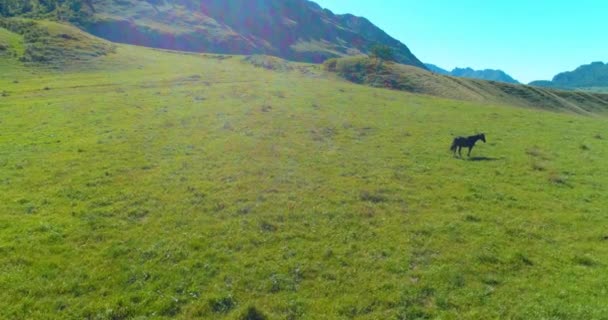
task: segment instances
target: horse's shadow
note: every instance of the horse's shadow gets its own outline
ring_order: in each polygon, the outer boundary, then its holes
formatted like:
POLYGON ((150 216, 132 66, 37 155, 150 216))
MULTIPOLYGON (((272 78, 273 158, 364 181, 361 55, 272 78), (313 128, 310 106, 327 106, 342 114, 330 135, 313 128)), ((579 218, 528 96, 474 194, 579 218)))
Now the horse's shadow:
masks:
POLYGON ((475 157, 470 157, 467 159, 465 160, 470 161, 476 161, 474 162, 483 161, 496 161, 504 159, 502 158, 487 157, 483 156, 477 156, 475 157))

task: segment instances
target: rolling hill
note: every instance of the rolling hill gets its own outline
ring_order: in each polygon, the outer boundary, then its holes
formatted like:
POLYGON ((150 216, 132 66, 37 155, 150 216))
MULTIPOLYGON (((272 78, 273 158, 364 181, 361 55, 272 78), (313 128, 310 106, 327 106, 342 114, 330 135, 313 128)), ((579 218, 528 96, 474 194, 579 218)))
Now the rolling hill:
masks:
POLYGON ((338 73, 342 77, 350 81, 380 87, 395 89, 453 99, 481 102, 497 103, 550 110, 575 112, 584 114, 599 113, 604 113, 608 111, 608 94, 566 91, 493 81, 489 81, 448 76, 421 69, 399 64, 386 63, 379 65, 376 60, 361 56, 327 60, 324 66, 327 70, 338 73))
MULTIPOLYGON (((187 53, 110 43, 70 26, 47 21, 3 20, 0 34, 0 240, 0 319, 451 319, 603 319, 608 312, 605 297, 608 281, 607 216, 608 167, 604 109, 578 103, 579 109, 542 103, 562 92, 436 75, 418 68, 357 58, 333 60, 337 71, 349 66, 382 71, 357 73, 365 84, 389 85, 421 94, 354 84, 314 64, 288 62, 277 57, 187 53), (453 137, 478 131, 486 133, 487 143, 478 145, 469 159, 453 159, 448 149, 453 137), (540 101, 519 108, 511 90, 539 96, 540 101), (37 43, 49 49, 42 60, 26 50, 37 43)), ((592 100, 602 96, 571 93, 571 97, 592 100)))
POLYGON ((37 64, 46 67, 67 68, 79 62, 91 62, 97 57, 113 53, 115 48, 113 43, 98 38, 80 30, 74 26, 46 21, 23 19, 6 19, 0 18, 0 29, 4 33, 0 39, 0 52, 16 59, 21 62, 37 64))
POLYGON ((502 70, 485 69, 483 70, 475 70, 471 68, 456 68, 451 71, 448 71, 439 67, 435 65, 426 63, 425 65, 427 69, 433 72, 444 75, 449 75, 458 77, 494 81, 517 84, 520 83, 502 70))
POLYGON ((92 34, 112 41, 159 48, 186 51, 228 54, 268 54, 296 61, 321 62, 327 58, 368 53, 374 45, 386 45, 392 49, 396 62, 426 68, 404 44, 393 38, 364 18, 347 14, 338 16, 309 0, 161 0, 89 0, 51 1, 27 0, 14 3, 11 10, 0 7, 0 16, 20 15, 58 18, 71 21, 92 34))
POLYGON ((569 89, 574 89, 596 91, 608 91, 608 64, 601 62, 594 62, 588 65, 583 65, 572 71, 560 73, 553 78, 552 81, 542 81, 544 80, 530 82, 530 85, 542 87, 569 89))

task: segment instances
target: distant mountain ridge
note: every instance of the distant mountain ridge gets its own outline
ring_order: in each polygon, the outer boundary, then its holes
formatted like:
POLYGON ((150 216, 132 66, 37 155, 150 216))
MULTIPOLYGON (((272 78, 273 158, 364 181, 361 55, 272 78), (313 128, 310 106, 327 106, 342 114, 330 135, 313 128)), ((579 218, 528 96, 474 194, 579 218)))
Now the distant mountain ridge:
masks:
POLYGON ((436 65, 428 63, 425 63, 425 65, 429 71, 440 74, 445 75, 451 75, 451 72, 440 67, 439 67, 436 65))
POLYGON ((599 87, 608 88, 608 63, 598 62, 594 62, 590 64, 583 65, 572 71, 559 73, 550 81, 544 80, 534 81, 530 83, 530 85, 544 87, 567 89, 579 89, 599 87))
POLYGON ((366 19, 349 14, 337 15, 313 2, 306 0, 97 0, 23 0, 5 4, 0 0, 0 16, 39 16, 43 18, 53 17, 73 22, 88 32, 111 41, 173 50, 230 54, 268 54, 296 61, 321 62, 328 58, 353 55, 368 54, 373 46, 378 44, 390 47, 397 62, 426 69, 423 63, 414 56, 406 45, 393 38, 366 19))
POLYGON ((427 69, 438 74, 447 75, 466 78, 486 80, 503 82, 508 83, 517 84, 520 83, 502 70, 487 69, 483 70, 475 70, 471 68, 456 68, 451 71, 448 71, 433 64, 425 63, 427 69))

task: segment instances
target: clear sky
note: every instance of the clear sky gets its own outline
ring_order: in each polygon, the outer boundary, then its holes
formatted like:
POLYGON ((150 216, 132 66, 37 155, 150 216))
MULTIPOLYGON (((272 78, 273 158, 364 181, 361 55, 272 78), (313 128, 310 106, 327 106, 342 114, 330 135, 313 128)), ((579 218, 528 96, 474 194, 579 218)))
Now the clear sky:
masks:
POLYGON ((578 66, 596 61, 608 62, 608 1, 600 0, 450 0, 313 0, 334 13, 350 13, 367 18, 390 35, 404 43, 423 62, 432 63, 449 70, 455 67, 471 67, 475 69, 501 69, 520 81, 525 83, 535 80, 549 80, 559 72, 574 70, 578 66))

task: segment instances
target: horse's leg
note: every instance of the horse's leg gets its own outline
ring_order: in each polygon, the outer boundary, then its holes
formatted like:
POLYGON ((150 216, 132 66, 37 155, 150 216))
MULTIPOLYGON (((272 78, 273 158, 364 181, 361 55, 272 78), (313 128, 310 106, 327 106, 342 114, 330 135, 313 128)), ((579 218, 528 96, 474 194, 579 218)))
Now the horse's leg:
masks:
POLYGON ((468 153, 468 157, 470 157, 471 152, 473 148, 473 146, 470 146, 469 149, 468 153))
POLYGON ((461 152, 462 146, 458 146, 458 152, 460 157, 462 157, 461 152))

